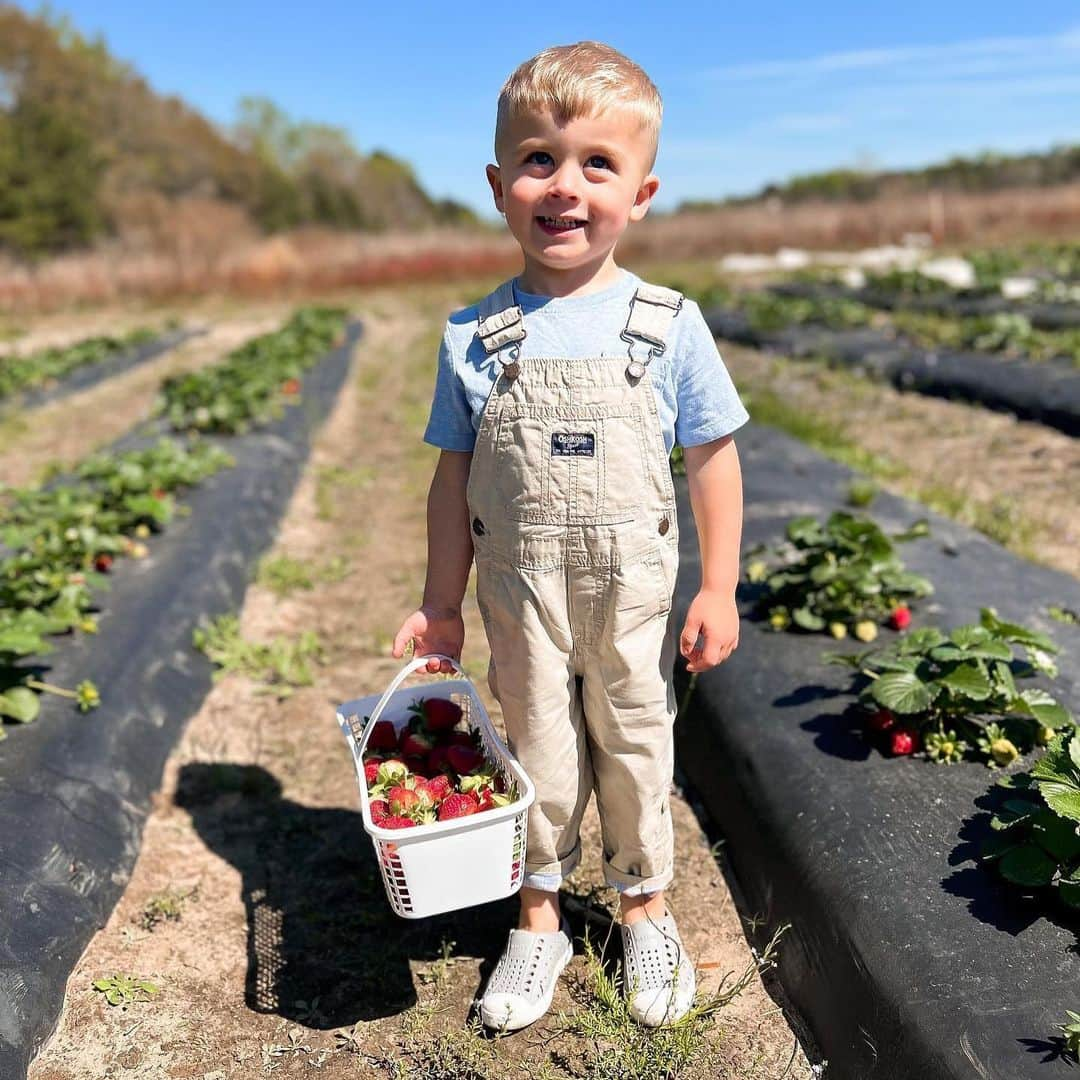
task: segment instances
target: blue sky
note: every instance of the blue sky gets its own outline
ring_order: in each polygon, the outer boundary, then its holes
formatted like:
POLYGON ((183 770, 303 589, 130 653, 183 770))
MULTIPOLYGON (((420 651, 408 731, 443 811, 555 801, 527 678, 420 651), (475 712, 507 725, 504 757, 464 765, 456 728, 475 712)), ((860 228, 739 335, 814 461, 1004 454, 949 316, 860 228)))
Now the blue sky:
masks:
POLYGON ((247 93, 269 96, 292 116, 344 126, 364 153, 380 147, 409 161, 431 195, 455 198, 495 218, 483 172, 492 150, 495 102, 502 82, 518 63, 547 46, 594 37, 618 48, 646 68, 665 100, 665 117, 656 169, 662 183, 654 208, 672 210, 680 200, 743 193, 794 174, 859 163, 887 167, 925 164, 959 152, 1040 150, 1056 142, 1080 141, 1080 14, 1075 5, 1051 0, 1022 4, 988 0, 891 5, 879 11, 855 2, 704 4, 519 5, 460 0, 450 8, 430 3, 291 3, 203 0, 153 4, 98 0, 55 3, 86 34, 102 33, 114 54, 132 63, 160 92, 176 93, 224 126, 234 120, 236 102, 247 93))

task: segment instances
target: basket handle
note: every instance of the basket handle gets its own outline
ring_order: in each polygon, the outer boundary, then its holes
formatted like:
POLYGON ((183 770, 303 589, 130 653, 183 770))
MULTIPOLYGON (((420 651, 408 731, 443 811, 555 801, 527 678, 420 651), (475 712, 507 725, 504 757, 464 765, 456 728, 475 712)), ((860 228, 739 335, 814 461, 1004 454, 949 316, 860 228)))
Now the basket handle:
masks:
POLYGON ((440 653, 432 653, 419 657, 415 657, 404 666, 391 682, 374 708, 365 727, 355 752, 358 760, 360 759, 375 725, 393 694, 409 675, 426 666, 432 658, 448 661, 457 673, 468 678, 458 659, 440 653))

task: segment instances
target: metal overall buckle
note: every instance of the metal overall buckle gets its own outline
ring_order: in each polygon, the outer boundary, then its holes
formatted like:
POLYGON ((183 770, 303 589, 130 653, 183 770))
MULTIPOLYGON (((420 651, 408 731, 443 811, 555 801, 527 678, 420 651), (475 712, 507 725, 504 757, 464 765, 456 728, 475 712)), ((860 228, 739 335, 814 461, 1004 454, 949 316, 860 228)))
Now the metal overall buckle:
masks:
POLYGON ((639 360, 634 357, 633 348, 639 339, 624 330, 620 334, 620 338, 628 343, 628 350, 629 362, 626 369, 628 376, 636 381, 640 379, 645 373, 647 366, 654 358, 663 354, 666 348, 665 343, 655 342, 650 342, 648 355, 644 361, 639 360))
POLYGON ((513 382, 520 374, 520 366, 519 359, 521 351, 521 343, 528 334, 523 325, 521 328, 521 337, 513 342, 510 347, 508 354, 511 359, 507 362, 503 362, 500 354, 500 363, 502 363, 502 370, 504 375, 508 381, 513 382))

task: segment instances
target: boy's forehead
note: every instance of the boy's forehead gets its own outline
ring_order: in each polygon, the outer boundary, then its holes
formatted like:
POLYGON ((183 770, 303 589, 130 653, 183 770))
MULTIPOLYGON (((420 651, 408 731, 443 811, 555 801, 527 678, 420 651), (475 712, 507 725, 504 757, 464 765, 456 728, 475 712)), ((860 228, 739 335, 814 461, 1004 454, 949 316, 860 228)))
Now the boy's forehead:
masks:
POLYGON ((500 133, 499 145, 512 145, 534 138, 594 141, 625 146, 644 147, 647 134, 639 117, 625 109, 609 108, 591 116, 571 119, 557 118, 550 109, 525 113, 509 117, 500 133))

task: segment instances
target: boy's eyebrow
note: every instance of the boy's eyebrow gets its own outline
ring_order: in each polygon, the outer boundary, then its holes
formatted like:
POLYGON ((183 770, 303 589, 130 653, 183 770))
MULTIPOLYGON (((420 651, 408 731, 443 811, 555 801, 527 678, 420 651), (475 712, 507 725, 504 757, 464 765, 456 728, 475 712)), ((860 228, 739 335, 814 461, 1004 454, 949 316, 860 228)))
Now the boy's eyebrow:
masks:
MULTIPOLYGON (((587 144, 589 154, 600 153, 615 158, 620 158, 625 152, 624 148, 603 142, 587 144)), ((530 136, 520 141, 517 145, 519 151, 534 148, 534 146, 547 146, 551 140, 541 136, 530 136)))

